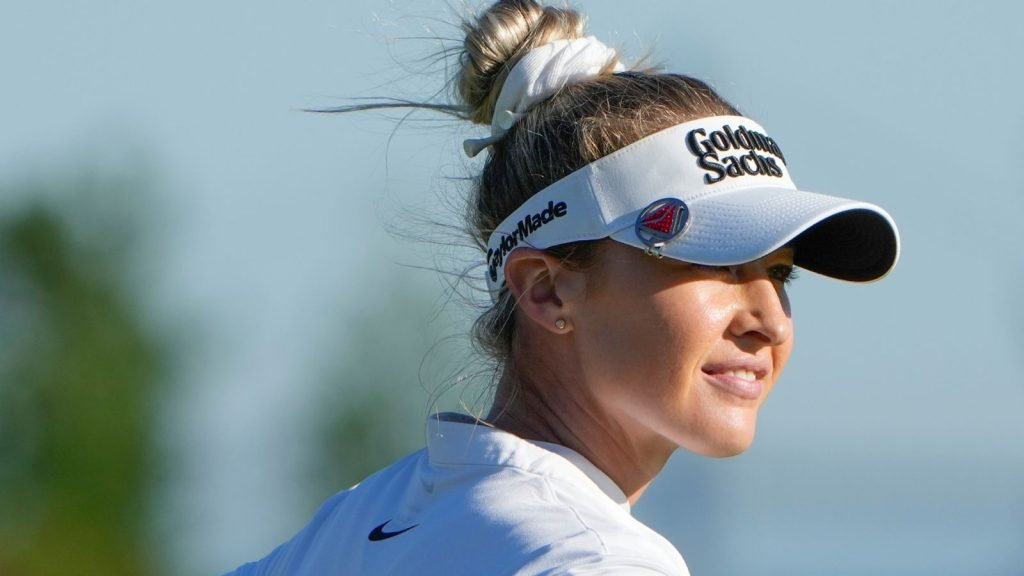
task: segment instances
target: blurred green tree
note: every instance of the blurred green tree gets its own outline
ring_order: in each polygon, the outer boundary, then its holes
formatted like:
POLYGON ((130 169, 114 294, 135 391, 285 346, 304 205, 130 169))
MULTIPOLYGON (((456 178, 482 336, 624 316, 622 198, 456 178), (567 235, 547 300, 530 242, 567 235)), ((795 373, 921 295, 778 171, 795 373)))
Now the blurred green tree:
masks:
POLYGON ((125 252, 105 249, 112 243, 135 240, 119 234, 134 227, 118 219, 118 211, 108 211, 105 221, 92 220, 86 224, 101 235, 77 234, 72 220, 83 215, 42 201, 24 205, 0 219, 0 574, 5 576, 92 575, 144 574, 154 572, 145 522, 154 458, 153 404, 162 372, 162 350, 131 301, 121 259, 125 252))

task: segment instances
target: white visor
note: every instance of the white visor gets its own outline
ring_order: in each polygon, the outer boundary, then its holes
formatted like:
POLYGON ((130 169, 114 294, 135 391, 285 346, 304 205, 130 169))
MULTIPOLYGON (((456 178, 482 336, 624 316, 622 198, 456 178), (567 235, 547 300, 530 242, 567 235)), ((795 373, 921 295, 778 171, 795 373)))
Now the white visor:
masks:
POLYGON ((663 256, 698 264, 720 266, 748 263, 791 243, 795 248, 795 265, 824 275, 856 282, 876 281, 890 271, 899 257, 899 237, 895 223, 888 213, 873 204, 795 189, 780 148, 755 121, 739 116, 715 116, 684 123, 655 133, 575 171, 535 194, 500 224, 488 239, 487 282, 494 299, 505 285, 504 269, 508 254, 519 246, 544 249, 567 243, 608 238, 663 256))

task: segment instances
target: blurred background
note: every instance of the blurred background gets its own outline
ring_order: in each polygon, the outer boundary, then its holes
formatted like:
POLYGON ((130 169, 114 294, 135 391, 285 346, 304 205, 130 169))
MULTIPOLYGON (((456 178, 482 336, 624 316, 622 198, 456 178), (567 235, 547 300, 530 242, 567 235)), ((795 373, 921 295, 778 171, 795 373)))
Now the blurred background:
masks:
MULTIPOLYGON (((464 182, 480 165, 461 156, 461 140, 483 132, 433 115, 319 115, 301 111, 373 96, 428 97, 441 89, 447 71, 433 56, 458 35, 454 15, 479 5, 429 0, 360 3, 342 0, 181 2, 97 0, 88 4, 39 0, 0 8, 0 576, 67 574, 214 575, 264 555, 306 523, 322 499, 423 443, 423 418, 433 409, 485 407, 487 368, 470 359, 465 335, 473 310, 451 295, 453 280, 478 258, 453 233, 464 182)), ((722 461, 677 454, 634 511, 681 549, 694 575, 1023 575, 1024 571, 1024 306, 1024 243, 1019 222, 1024 211, 1024 111, 1022 5, 1011 1, 697 2, 592 0, 575 4, 590 16, 590 31, 636 60, 650 52, 655 63, 705 79, 781 142, 800 186, 874 201, 888 208, 901 225, 905 249, 896 271, 879 285, 848 285, 803 274, 792 290, 799 344, 786 374, 762 413, 758 439, 748 454, 722 461)))

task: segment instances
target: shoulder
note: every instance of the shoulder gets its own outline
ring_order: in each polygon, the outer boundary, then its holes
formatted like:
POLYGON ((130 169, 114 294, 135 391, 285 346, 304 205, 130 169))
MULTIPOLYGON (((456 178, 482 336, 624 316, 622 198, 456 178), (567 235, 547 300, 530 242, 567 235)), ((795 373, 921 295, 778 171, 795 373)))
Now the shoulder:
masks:
POLYGON ((528 468, 508 466, 491 469, 480 467, 472 471, 480 476, 465 485, 465 491, 442 522, 460 541, 460 553, 484 566, 499 558, 504 565, 520 565, 524 574, 594 575, 603 574, 669 574, 675 576, 688 574, 682 557, 667 540, 634 518, 627 509, 611 499, 570 464, 555 453, 533 460, 528 468))
POLYGON ((684 562, 671 544, 638 521, 567 459, 538 447, 507 439, 495 441, 493 432, 471 430, 472 441, 467 444, 456 429, 446 431, 446 446, 433 445, 434 455, 420 451, 366 479, 362 484, 331 497, 302 531, 259 562, 241 567, 235 576, 339 574, 397 574, 440 575, 479 573, 568 575, 633 574, 687 576, 684 562))

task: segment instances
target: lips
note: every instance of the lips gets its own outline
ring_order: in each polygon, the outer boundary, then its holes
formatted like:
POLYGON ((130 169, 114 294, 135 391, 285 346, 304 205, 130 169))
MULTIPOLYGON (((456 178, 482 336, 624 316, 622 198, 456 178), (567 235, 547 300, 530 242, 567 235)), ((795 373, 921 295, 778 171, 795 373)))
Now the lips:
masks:
POLYGON ((764 385, 764 380, 769 372, 767 363, 757 359, 709 364, 702 367, 705 378, 709 383, 717 388, 740 398, 748 400, 755 400, 761 397, 764 385))

